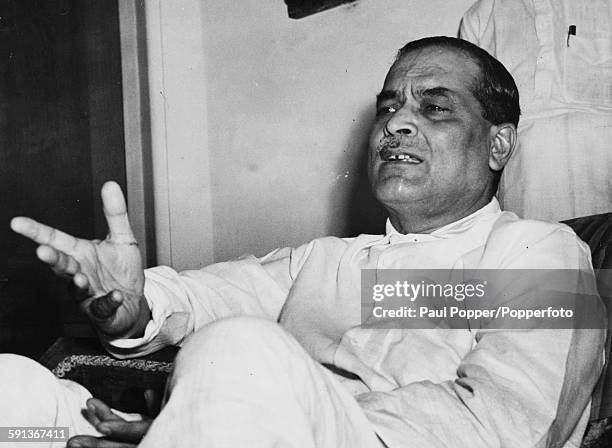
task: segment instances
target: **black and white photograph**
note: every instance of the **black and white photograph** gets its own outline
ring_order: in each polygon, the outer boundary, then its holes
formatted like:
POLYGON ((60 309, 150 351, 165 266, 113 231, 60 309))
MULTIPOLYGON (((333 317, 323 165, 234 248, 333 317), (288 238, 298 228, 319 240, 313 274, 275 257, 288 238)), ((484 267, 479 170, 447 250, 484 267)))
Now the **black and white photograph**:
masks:
POLYGON ((0 0, 0 198, 0 448, 187 448, 612 448, 612 379, 611 354, 612 283, 612 0, 0 0))

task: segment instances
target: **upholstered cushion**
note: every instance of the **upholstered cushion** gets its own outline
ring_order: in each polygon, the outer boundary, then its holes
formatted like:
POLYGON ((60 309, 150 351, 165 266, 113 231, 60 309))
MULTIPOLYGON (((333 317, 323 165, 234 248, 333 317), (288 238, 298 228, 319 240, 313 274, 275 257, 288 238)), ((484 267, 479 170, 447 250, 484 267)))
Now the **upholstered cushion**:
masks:
POLYGON ((591 249, 592 255, 593 265, 595 269, 612 269, 612 213, 608 213, 573 219, 563 222, 573 228, 577 235, 587 243, 591 249))
MULTIPOLYGON (((565 222, 589 245, 592 255, 593 265, 596 270, 600 295, 605 304, 608 318, 608 328, 612 319, 612 307, 610 301, 612 294, 612 213, 608 213, 573 219, 565 222)), ((609 361, 610 357, 610 334, 608 334, 606 346, 606 366, 594 393, 591 419, 600 419, 606 417, 612 417, 612 365, 609 361)))
POLYGON ((590 422, 587 430, 581 444, 581 448, 608 448, 612 446, 612 418, 606 418, 590 422))
POLYGON ((124 360, 115 359, 106 353, 97 339, 83 338, 59 338, 39 361, 48 368, 58 377, 72 380, 87 387, 93 396, 101 399, 116 409, 128 412, 148 413, 144 395, 144 390, 153 390, 160 398, 163 394, 166 380, 172 366, 172 361, 178 349, 174 347, 170 347, 143 358, 124 360))

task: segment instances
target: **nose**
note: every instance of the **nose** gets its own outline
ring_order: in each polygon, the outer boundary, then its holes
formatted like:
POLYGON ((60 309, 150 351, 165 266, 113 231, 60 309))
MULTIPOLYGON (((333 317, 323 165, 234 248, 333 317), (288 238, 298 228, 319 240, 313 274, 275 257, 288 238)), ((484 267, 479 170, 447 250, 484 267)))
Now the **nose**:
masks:
POLYGON ((396 135, 415 136, 417 133, 417 127, 415 123, 413 114, 405 107, 398 110, 390 117, 385 126, 385 133, 389 135, 396 135))

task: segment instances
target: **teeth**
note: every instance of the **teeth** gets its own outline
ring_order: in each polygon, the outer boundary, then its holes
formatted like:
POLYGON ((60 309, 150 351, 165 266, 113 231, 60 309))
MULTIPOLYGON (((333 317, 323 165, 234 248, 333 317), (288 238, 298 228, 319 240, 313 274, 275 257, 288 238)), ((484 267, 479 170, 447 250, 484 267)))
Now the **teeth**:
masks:
POLYGON ((396 154, 398 155, 393 155, 389 156, 388 160, 391 161, 407 161, 411 163, 419 163, 422 161, 418 159, 406 154, 396 154))

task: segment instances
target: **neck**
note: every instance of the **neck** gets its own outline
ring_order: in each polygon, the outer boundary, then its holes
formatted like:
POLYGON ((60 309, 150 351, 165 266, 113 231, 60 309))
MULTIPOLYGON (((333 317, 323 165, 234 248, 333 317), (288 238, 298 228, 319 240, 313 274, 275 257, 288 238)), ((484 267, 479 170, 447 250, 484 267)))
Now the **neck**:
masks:
POLYGON ((423 208, 415 207, 413 203, 410 207, 387 207, 390 221, 394 228, 399 232, 403 234, 412 233, 430 233, 448 224, 452 223, 472 214, 486 205, 491 201, 491 197, 485 197, 470 204, 466 204, 462 207, 457 207, 457 203, 452 209, 440 212, 438 207, 427 207, 423 208))

